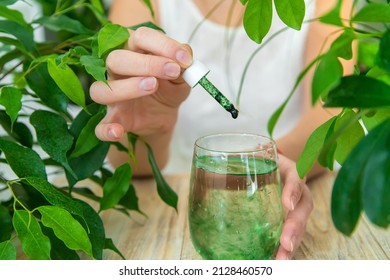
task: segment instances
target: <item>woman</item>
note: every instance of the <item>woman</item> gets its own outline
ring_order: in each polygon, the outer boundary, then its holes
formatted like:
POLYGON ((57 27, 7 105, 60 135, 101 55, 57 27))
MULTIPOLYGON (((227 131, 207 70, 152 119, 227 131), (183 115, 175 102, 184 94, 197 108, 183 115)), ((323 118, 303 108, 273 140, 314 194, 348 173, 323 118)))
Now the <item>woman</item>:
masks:
MULTIPOLYGON (((152 1, 156 16, 152 18, 146 6, 140 1, 116 0, 111 5, 111 20, 126 27, 148 21, 153 21, 165 30, 166 34, 147 28, 140 28, 132 33, 125 49, 113 51, 106 60, 110 88, 100 82, 93 83, 90 90, 92 99, 98 103, 109 105, 107 115, 96 128, 96 136, 105 141, 122 141, 126 132, 136 133, 151 145, 161 168, 168 172, 188 172, 191 161, 192 147, 196 138, 207 134, 219 132, 251 132, 266 135, 266 123, 270 116, 290 92, 297 76, 305 64, 318 54, 324 40, 331 31, 328 27, 317 25, 304 25, 301 31, 288 30, 275 38, 257 54, 249 70, 241 97, 236 96, 245 63, 258 46, 249 40, 241 24, 244 8, 237 0, 215 1, 189 0, 168 0, 152 1), (239 104, 240 116, 234 121, 199 85, 191 91, 180 75, 191 64, 194 57, 210 67, 209 79, 231 100, 239 104), (201 21, 200 27, 189 42, 191 33, 201 21), (207 21, 202 21, 207 14, 207 21)), ((308 217, 313 208, 310 192, 304 181, 299 179, 292 159, 296 160, 312 130, 331 116, 319 106, 310 107, 310 86, 306 82, 289 104, 276 129, 275 136, 280 153, 280 166, 283 182, 282 202, 288 212, 281 236, 276 259, 290 259, 301 242, 308 217)), ((144 145, 138 145, 136 155, 138 162, 134 170, 136 175, 146 176, 151 174, 144 145)), ((322 13, 333 5, 332 1, 320 1, 315 10, 314 1, 307 1, 307 19, 322 13)), ((110 156, 111 161, 115 167, 128 160, 126 154, 113 150, 110 156)), ((284 26, 275 16, 269 36, 284 26)), ((308 176, 313 177, 325 170, 316 166, 308 176)))

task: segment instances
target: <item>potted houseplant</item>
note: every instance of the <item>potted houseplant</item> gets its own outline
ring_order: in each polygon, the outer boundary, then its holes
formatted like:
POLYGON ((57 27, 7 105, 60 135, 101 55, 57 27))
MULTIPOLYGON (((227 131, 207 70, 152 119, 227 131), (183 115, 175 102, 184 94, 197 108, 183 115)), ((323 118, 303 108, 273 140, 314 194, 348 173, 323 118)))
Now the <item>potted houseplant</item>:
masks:
MULTIPOLYGON (((44 14, 29 22, 12 6, 17 0, 0 0, 0 124, 3 131, 0 137, 0 166, 12 168, 12 176, 0 173, 0 192, 10 195, 0 203, 0 259, 12 259, 16 257, 15 240, 19 240, 25 256, 32 259, 78 259, 80 250, 93 259, 101 259, 103 250, 110 249, 122 254, 105 234, 99 212, 114 208, 125 213, 139 210, 136 193, 132 185, 132 172, 129 164, 125 164, 112 171, 106 167, 105 160, 110 144, 128 152, 132 158, 132 151, 117 143, 105 143, 94 137, 94 128, 104 115, 106 108, 92 102, 86 93, 91 80, 106 81, 105 59, 109 51, 122 46, 129 36, 128 29, 109 22, 102 2, 97 0, 49 1, 37 0, 44 14), (98 196, 89 188, 75 187, 76 183, 88 179, 103 188, 103 196, 98 196), (66 186, 55 185, 51 180, 51 172, 59 171, 66 174, 66 186), (35 39, 34 29, 43 28, 50 33, 43 42, 35 39), (95 210, 83 197, 97 201, 100 210, 95 210), (65 230, 60 223, 67 223, 65 230)), ((310 67, 316 67, 313 83, 313 103, 323 101, 325 106, 343 108, 340 113, 313 132, 297 164, 299 174, 304 177, 316 160, 331 169, 336 159, 342 167, 336 180, 332 197, 332 214, 336 227, 345 234, 351 234, 363 209, 373 223, 386 228, 390 222, 389 196, 390 88, 390 33, 381 25, 379 29, 365 24, 375 22, 386 24, 390 22, 390 5, 386 3, 372 3, 368 1, 347 21, 339 19, 341 0, 332 11, 317 20, 338 26, 342 32, 329 51, 316 58, 297 78, 297 86, 310 67), (356 40, 361 41, 365 68, 360 67, 353 76, 344 77, 340 74, 338 58, 351 58, 351 43, 356 40), (368 133, 363 132, 362 121, 368 133)), ((269 30, 258 27, 267 26, 272 15, 271 1, 240 0, 246 7, 244 23, 248 36, 260 43, 269 30)), ((165 181, 154 161, 153 152, 147 144, 130 133, 128 146, 147 145, 159 197, 170 206, 176 207, 177 197, 165 181)), ((303 0, 291 0, 287 6, 284 1, 273 0, 280 18, 291 28, 300 29, 305 9, 303 0)), ((289 97, 275 113, 269 122, 270 135, 289 97)), ((143 1, 153 14, 153 9, 149 0, 143 1)), ((139 24, 157 28, 151 22, 139 24)))

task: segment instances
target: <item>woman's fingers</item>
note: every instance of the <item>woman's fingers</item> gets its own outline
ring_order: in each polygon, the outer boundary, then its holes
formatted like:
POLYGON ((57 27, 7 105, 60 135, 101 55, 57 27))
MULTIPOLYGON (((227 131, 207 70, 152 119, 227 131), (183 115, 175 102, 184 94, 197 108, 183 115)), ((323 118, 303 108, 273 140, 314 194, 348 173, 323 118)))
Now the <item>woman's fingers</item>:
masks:
POLYGON ((309 217, 313 209, 313 204, 311 194, 309 188, 305 187, 302 194, 301 198, 298 203, 294 210, 289 212, 283 226, 282 233, 280 239, 280 247, 276 255, 276 259, 284 259, 291 258, 300 244, 306 229, 306 224, 309 217))
POLYGON ((118 141, 123 137, 124 133, 124 128, 120 124, 114 123, 104 123, 104 121, 102 121, 96 126, 95 130, 95 134, 100 140, 105 141, 118 141))
POLYGON ((148 53, 169 58, 179 63, 182 68, 187 68, 192 62, 192 53, 191 48, 187 45, 182 44, 168 37, 161 32, 150 28, 142 27, 131 33, 128 43, 128 49, 135 52, 148 53))
POLYGON ((112 80, 108 81, 108 85, 102 82, 98 81, 93 83, 90 88, 90 95, 92 99, 97 103, 106 105, 114 103, 133 99, 144 96, 149 95, 155 92, 158 88, 158 80, 154 77, 135 77, 119 80, 112 80))
POLYGON ((149 54, 143 54, 126 50, 114 50, 107 56, 106 63, 107 71, 110 78, 120 78, 124 76, 153 76, 158 78, 170 80, 179 78, 181 72, 181 68, 179 64, 173 60, 166 57, 149 54))
POLYGON ((309 189, 305 182, 305 179, 301 179, 298 175, 295 162, 282 155, 279 155, 279 165, 283 183, 282 204, 288 211, 286 219, 284 223, 280 239, 280 245, 276 255, 276 259, 290 259, 298 247, 306 230, 306 224, 310 214, 311 214, 313 207, 312 197, 309 189))
POLYGON ((294 162, 283 155, 279 155, 279 162, 280 170, 282 177, 283 185, 282 202, 285 208, 291 211, 294 210, 300 199, 304 189, 306 187, 305 183, 305 179, 302 180, 298 175, 296 170, 296 166, 294 162))

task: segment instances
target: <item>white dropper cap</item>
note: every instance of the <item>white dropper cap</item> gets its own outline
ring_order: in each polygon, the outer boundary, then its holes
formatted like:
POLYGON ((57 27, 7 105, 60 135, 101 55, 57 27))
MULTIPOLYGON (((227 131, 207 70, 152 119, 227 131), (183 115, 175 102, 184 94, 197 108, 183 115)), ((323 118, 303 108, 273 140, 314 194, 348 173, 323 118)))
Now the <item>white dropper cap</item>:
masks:
POLYGON ((189 86, 194 87, 195 87, 202 78, 207 75, 210 71, 204 64, 197 60, 194 60, 192 64, 186 69, 184 71, 182 75, 183 78, 189 86))

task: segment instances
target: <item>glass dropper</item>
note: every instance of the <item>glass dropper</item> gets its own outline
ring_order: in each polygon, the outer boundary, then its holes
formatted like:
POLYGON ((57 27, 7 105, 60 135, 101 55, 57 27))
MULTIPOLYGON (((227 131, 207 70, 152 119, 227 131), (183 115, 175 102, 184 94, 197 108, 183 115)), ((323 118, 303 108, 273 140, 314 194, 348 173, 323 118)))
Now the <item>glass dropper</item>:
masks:
POLYGON ((210 71, 206 68, 204 64, 197 60, 194 60, 192 64, 183 72, 183 78, 192 88, 199 84, 227 111, 231 113, 232 116, 235 120, 238 116, 238 110, 234 106, 218 89, 215 85, 208 80, 206 76, 210 71))

